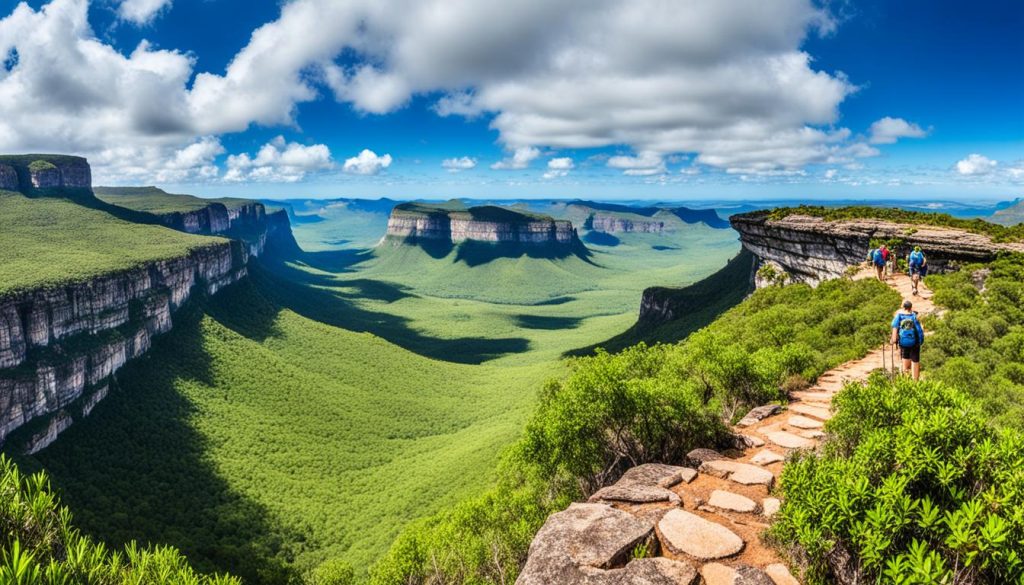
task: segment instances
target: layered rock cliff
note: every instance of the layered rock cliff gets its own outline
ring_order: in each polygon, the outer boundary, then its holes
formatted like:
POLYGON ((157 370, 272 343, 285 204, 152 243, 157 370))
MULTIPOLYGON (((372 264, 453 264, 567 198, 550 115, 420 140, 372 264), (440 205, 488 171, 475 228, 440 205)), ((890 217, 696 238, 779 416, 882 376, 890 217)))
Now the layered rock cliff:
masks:
POLYGON ((91 170, 85 158, 73 156, 36 154, 28 155, 0 156, 0 189, 15 191, 27 191, 53 189, 91 189, 91 170))
POLYGON ((390 215, 387 228, 387 237, 401 241, 439 241, 454 244, 470 241, 536 246, 570 247, 579 244, 576 231, 571 222, 540 215, 529 214, 494 206, 486 206, 467 208, 448 208, 423 204, 410 203, 396 206, 390 215))
POLYGON ((960 263, 991 260, 1002 251, 1024 252, 1024 243, 996 243, 988 236, 961 229, 901 223, 869 218, 852 220, 828 221, 820 217, 795 214, 774 220, 767 211, 735 215, 730 218, 733 228, 739 232, 742 245, 756 256, 757 267, 766 263, 787 274, 790 281, 816 285, 824 280, 843 276, 848 267, 864 263, 873 241, 889 242, 897 257, 905 257, 914 246, 921 246, 928 259, 930 271, 944 271, 960 263))
POLYGON ((714 229, 725 229, 729 227, 729 223, 721 219, 713 209, 693 209, 681 207, 636 206, 587 201, 573 201, 566 206, 566 214, 571 220, 583 225, 585 229, 607 233, 627 233, 631 232, 650 233, 659 233, 682 229, 688 224, 702 223, 714 229))
MULTIPOLYGON (((0 295, 0 445, 19 428, 16 447, 32 453, 48 445, 76 419, 88 415, 107 392, 115 373, 127 362, 149 350, 153 337, 171 330, 175 311, 198 293, 211 295, 246 276, 248 260, 264 251, 268 245, 294 245, 285 211, 267 215, 261 203, 240 206, 223 216, 227 226, 245 227, 252 236, 244 241, 210 238, 210 243, 184 252, 178 257, 145 263, 136 267, 54 287, 22 290, 0 295)), ((72 184, 76 190, 90 173, 75 166, 73 172, 61 167, 61 185, 72 184)), ((49 184, 44 173, 40 184, 49 184)))
POLYGON ((632 219, 598 212, 593 214, 588 221, 588 227, 595 231, 610 233, 629 233, 633 232, 644 233, 663 233, 667 227, 666 221, 653 218, 632 219))

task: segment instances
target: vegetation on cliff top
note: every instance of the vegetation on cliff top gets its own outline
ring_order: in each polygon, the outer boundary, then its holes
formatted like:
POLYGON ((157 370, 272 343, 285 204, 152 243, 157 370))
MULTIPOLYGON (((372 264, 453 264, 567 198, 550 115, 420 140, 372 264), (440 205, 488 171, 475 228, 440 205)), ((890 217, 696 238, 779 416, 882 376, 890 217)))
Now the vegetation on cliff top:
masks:
POLYGON ((84 535, 74 526, 72 516, 51 489, 44 473, 25 477, 5 456, 0 455, 0 535, 0 582, 22 585, 90 584, 101 585, 124 585, 144 583, 172 583, 186 585, 241 585, 239 580, 225 576, 207 576, 196 573, 181 554, 172 547, 143 548, 131 543, 122 550, 112 549, 84 535))
POLYGON ((458 199, 443 203, 429 203, 417 202, 403 203, 393 206, 392 217, 436 217, 441 216, 456 219, 491 222, 512 223, 523 223, 535 221, 554 221, 553 217, 534 213, 521 209, 514 209, 492 205, 487 205, 468 207, 458 199))
POLYGON ((948 214, 911 211, 895 208, 882 208, 867 206, 830 207, 801 205, 797 207, 782 207, 771 210, 755 212, 751 214, 765 216, 771 220, 780 220, 793 215, 803 215, 821 218, 828 221, 837 221, 867 219, 883 220, 902 224, 953 228, 989 236, 996 242, 1005 242, 1024 241, 1024 223, 1013 226, 1007 226, 996 224, 980 219, 966 219, 954 217, 948 214))
POLYGON ((226 242, 222 239, 191 235, 152 225, 144 225, 123 220, 103 210, 88 208, 66 199, 50 197, 30 198, 16 192, 0 191, 0 296, 17 291, 80 282, 111 272, 132 269, 149 262, 179 257, 197 249, 226 242))
POLYGON ((202 198, 185 194, 172 194, 155 187, 94 187, 95 196, 105 202, 138 211, 160 214, 164 214, 193 211, 206 208, 213 203, 219 203, 224 205, 229 209, 237 208, 256 203, 252 200, 240 198, 202 198))

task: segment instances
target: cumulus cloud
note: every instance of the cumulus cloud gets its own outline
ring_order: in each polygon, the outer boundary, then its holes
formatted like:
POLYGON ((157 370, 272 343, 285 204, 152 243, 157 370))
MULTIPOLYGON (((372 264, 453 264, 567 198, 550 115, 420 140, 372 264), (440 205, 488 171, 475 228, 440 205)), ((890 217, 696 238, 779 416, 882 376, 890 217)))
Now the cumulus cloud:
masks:
POLYGON ((616 169, 622 169, 625 175, 634 176, 650 176, 663 174, 667 172, 666 164, 662 156, 656 152, 641 152, 638 156, 623 156, 625 155, 614 156, 608 159, 607 166, 616 169))
POLYGON ((464 170, 469 170, 475 168, 477 165, 477 159, 466 156, 463 157, 451 158, 443 160, 441 164, 442 167, 449 170, 449 172, 458 172, 464 170))
POLYGON ((956 163, 955 168, 960 175, 971 176, 987 175, 993 173, 997 168, 998 162, 976 153, 972 153, 965 158, 956 163))
POLYGON ((838 169, 827 169, 824 174, 825 179, 830 181, 836 178, 838 174, 838 169))
POLYGON ((491 165, 491 168, 497 170, 519 170, 528 168, 531 162, 540 156, 540 149, 528 146, 515 149, 511 156, 491 165))
POLYGON ((363 149, 357 156, 346 159, 343 166, 343 171, 347 173, 362 175, 375 175, 380 173, 384 169, 388 168, 392 162, 392 158, 390 154, 386 154, 379 156, 374 152, 368 149, 363 149))
POLYGON ((869 130, 871 144, 891 144, 896 142, 901 138, 921 138, 926 136, 928 132, 916 124, 908 122, 901 118, 894 118, 886 116, 874 122, 869 130))
POLYGON ((544 179, 551 179, 566 176, 575 166, 573 159, 569 157, 557 157, 549 160, 547 166, 548 170, 542 175, 544 179))
POLYGON ((117 10, 119 17, 124 20, 132 22, 138 25, 142 25, 147 24, 151 21, 166 8, 171 6, 173 0, 122 0, 117 10))
POLYGON ((227 169, 223 179, 232 182, 250 181, 267 182, 297 182, 305 178, 307 174, 332 168, 333 164, 328 146, 321 144, 307 146, 293 142, 287 143, 283 136, 279 136, 262 147, 254 157, 245 153, 229 156, 226 163, 227 169))
MULTIPOLYGON (((382 114, 403 106, 416 94, 443 94, 434 109, 440 115, 489 116, 501 142, 513 155, 493 168, 525 169, 543 148, 625 147, 662 157, 693 152, 697 163, 736 172, 767 173, 815 164, 844 164, 879 152, 835 125, 841 102, 858 88, 841 73, 815 69, 810 55, 801 49, 807 34, 828 34, 836 23, 814 0, 733 0, 687 0, 685 7, 661 0, 523 0, 515 2, 482 2, 475 0, 293 0, 283 3, 279 18, 256 29, 223 71, 194 71, 195 61, 188 53, 141 43, 128 55, 96 38, 87 20, 89 0, 54 0, 37 11, 23 2, 0 21, 0 57, 17 52, 18 62, 8 70, 0 69, 0 149, 102 153, 109 144, 127 144, 139 151, 160 151, 169 156, 203 137, 247 130, 251 125, 294 126, 298 106, 326 95, 366 113, 382 114)), ((171 3, 166 0, 122 0, 118 6, 123 19, 146 23, 171 3)), ((360 157, 348 169, 380 172, 383 162, 360 163, 360 157)), ((657 174, 664 166, 623 168, 629 175, 657 174)))

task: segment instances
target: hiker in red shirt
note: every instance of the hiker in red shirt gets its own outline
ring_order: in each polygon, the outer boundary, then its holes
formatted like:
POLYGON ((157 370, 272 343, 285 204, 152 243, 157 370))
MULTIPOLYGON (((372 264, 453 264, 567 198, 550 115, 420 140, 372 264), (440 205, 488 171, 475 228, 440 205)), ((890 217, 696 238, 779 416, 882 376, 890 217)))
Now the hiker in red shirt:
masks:
POLYGON ((884 243, 878 248, 869 253, 869 257, 875 269, 878 280, 884 282, 885 268, 892 256, 884 243))

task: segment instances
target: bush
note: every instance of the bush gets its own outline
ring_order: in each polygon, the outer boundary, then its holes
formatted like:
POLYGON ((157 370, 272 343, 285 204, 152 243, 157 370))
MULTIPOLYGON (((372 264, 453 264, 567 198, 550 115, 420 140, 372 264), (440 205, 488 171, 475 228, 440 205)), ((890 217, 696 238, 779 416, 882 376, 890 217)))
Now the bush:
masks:
POLYGON ((57 500, 45 475, 40 473, 24 477, 10 460, 0 454, 0 571, 0 583, 16 583, 20 585, 90 584, 101 585, 139 584, 240 585, 240 580, 226 576, 206 576, 195 573, 181 554, 171 547, 142 548, 131 542, 123 551, 115 551, 82 535, 73 527, 71 515, 57 500))
POLYGON ((826 583, 834 572, 857 576, 863 582, 910 584, 1018 583, 1024 574, 1024 477, 1019 471, 1024 465, 1024 436, 1015 432, 999 433, 990 428, 976 403, 966 394, 945 384, 930 382, 915 383, 902 378, 893 383, 876 374, 866 385, 851 384, 836 397, 837 414, 825 427, 833 436, 823 455, 805 455, 784 467, 780 485, 786 499, 771 535, 801 552, 810 583, 826 583), (839 561, 843 552, 853 553, 849 565, 839 561))

